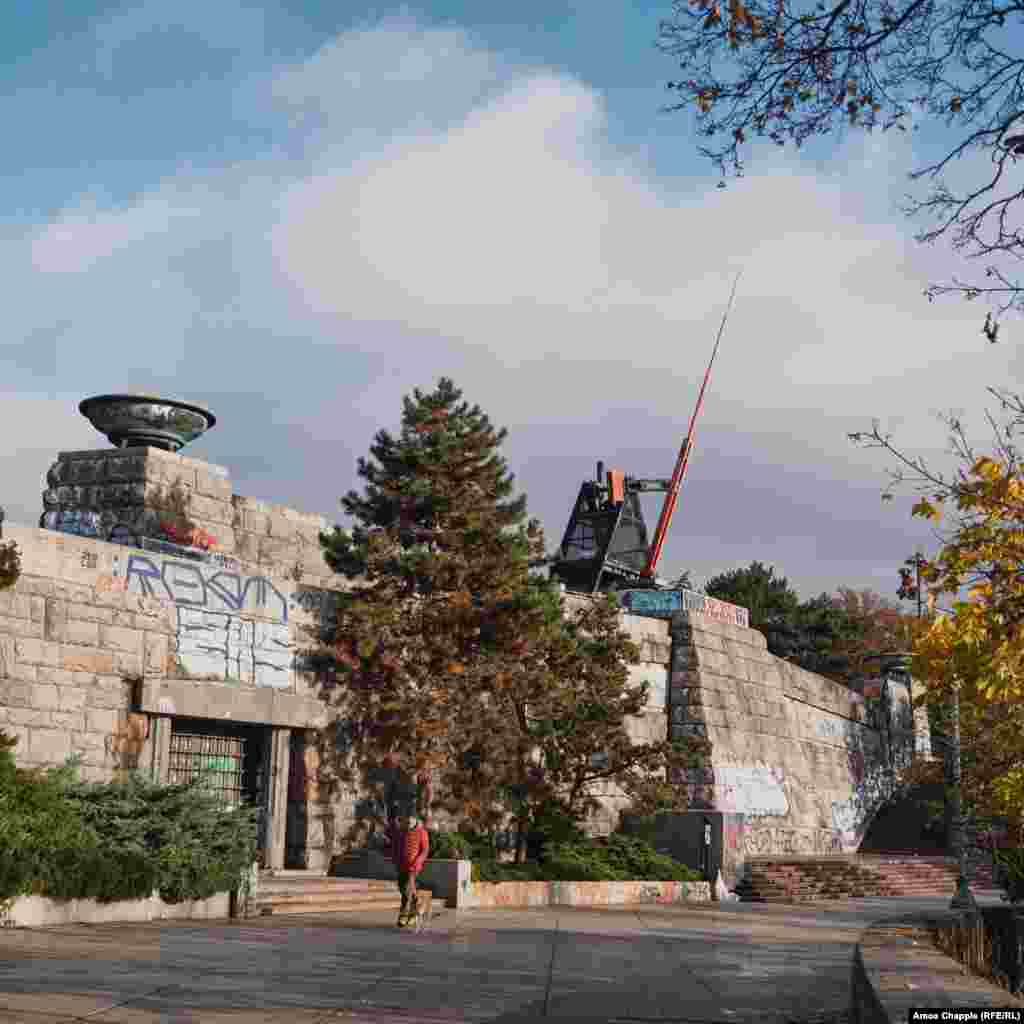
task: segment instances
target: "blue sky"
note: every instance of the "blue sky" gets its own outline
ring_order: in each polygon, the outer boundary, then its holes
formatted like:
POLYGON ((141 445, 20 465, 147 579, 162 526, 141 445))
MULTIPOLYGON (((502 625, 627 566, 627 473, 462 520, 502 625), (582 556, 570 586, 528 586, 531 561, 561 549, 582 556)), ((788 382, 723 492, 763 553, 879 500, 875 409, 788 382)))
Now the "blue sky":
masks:
POLYGON ((922 299, 924 283, 960 269, 943 247, 920 248, 896 208, 921 148, 909 138, 852 136, 802 154, 755 148, 744 180, 720 191, 712 168, 697 155, 689 117, 660 113, 674 65, 653 46, 667 3, 517 4, 486 3, 367 8, 343 3, 67 3, 21 5, 0 32, 0 189, 0 269, 7 284, 5 340, 0 341, 0 425, 9 441, 1 501, 13 521, 36 522, 44 473, 57 451, 106 445, 75 410, 84 395, 123 390, 159 391, 210 404, 220 421, 189 453, 228 466, 236 491, 333 517, 376 428, 396 425, 403 393, 448 374, 511 431, 506 454, 554 546, 579 485, 598 457, 637 475, 669 475, 735 270, 746 267, 662 569, 691 567, 699 578, 759 559, 784 571, 806 597, 839 584, 894 590, 895 566, 931 534, 909 518, 909 500, 883 505, 884 459, 852 448, 845 436, 879 416, 910 449, 942 458, 943 431, 933 412, 960 408, 984 441, 984 386, 1019 379, 1019 347, 983 345, 976 308, 922 299))

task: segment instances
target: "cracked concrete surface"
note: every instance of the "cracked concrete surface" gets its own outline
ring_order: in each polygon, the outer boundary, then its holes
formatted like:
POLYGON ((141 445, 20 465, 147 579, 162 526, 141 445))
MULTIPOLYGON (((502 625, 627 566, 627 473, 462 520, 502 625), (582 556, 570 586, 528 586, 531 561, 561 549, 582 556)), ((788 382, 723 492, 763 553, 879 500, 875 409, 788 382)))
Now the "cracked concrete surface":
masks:
POLYGON ((0 1024, 235 1024, 280 1021, 286 1024, 456 1022, 519 1024, 548 1018, 596 1022, 786 1022, 794 1020, 841 1024, 848 1004, 852 950, 862 930, 873 921, 905 909, 933 909, 944 900, 861 900, 810 907, 738 904, 700 904, 587 910, 559 908, 440 912, 422 934, 395 930, 390 912, 324 914, 231 921, 67 926, 0 932, 0 1024))

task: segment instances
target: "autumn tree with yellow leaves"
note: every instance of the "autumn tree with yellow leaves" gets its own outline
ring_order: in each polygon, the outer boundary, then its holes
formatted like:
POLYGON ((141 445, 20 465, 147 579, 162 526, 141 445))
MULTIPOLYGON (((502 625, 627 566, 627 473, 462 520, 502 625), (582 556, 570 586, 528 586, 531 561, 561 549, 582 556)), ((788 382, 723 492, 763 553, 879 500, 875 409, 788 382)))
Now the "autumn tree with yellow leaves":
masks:
POLYGON ((904 465, 894 476, 894 482, 913 481, 921 493, 911 513, 932 521, 946 532, 938 554, 921 562, 921 579, 927 588, 929 612, 914 643, 912 674, 927 686, 926 701, 945 703, 954 685, 960 686, 964 797, 979 818, 996 816, 1011 819, 1019 837, 1024 840, 1024 473, 1017 438, 1024 423, 1024 402, 1020 396, 991 389, 1008 416, 1001 425, 989 417, 995 433, 994 450, 980 455, 968 442, 959 420, 949 419, 953 449, 960 457, 961 467, 951 479, 933 471, 920 459, 911 458, 898 451, 876 423, 872 432, 850 435, 855 441, 886 449, 904 465))

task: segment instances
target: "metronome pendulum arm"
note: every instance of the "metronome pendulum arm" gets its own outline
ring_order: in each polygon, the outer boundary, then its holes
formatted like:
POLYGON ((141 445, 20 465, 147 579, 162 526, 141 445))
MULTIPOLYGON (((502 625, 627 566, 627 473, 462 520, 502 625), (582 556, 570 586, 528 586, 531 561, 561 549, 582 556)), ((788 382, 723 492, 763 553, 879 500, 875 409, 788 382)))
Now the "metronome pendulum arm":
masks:
POLYGON ((648 587, 657 585, 656 569, 692 451, 696 422, 701 410, 710 375, 733 303, 741 272, 736 275, 686 435, 682 443, 671 478, 633 478, 618 470, 605 471, 603 462, 598 461, 596 480, 583 480, 558 551, 551 561, 551 570, 569 590, 591 593, 624 587, 648 587), (647 529, 639 499, 640 493, 665 492, 665 499, 652 542, 648 544, 647 529))

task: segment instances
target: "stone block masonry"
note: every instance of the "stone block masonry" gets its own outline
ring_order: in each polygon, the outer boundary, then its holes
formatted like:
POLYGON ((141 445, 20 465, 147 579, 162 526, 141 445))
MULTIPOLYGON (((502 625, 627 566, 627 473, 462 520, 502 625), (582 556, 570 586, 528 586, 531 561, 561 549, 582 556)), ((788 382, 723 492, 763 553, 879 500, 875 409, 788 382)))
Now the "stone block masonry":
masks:
MULTIPOLYGON (((857 849, 876 810, 891 794, 893 752, 878 722, 870 718, 863 698, 843 685, 803 670, 768 653, 765 638, 758 631, 712 623, 689 612, 674 616, 671 625, 673 648, 669 692, 671 729, 674 736, 701 735, 711 743, 710 763, 679 782, 687 788, 693 807, 729 812, 722 873, 735 885, 747 858, 764 855, 849 853, 857 849)), ((926 735, 907 738, 911 753, 926 746, 926 735)), ((917 731, 926 730, 926 722, 917 721, 917 731)))
MULTIPOLYGON (((321 682, 298 656, 318 631, 332 593, 349 585, 326 570, 317 538, 327 521, 230 494, 230 483, 214 467, 150 448, 139 453, 106 452, 64 453, 51 473, 55 498, 94 502, 85 512, 111 512, 109 501, 139 498, 129 484, 182 483, 192 494, 193 518, 217 538, 219 550, 211 553, 167 543, 156 545, 129 531, 144 519, 145 506, 118 508, 115 522, 108 513, 101 523, 120 542, 111 543, 87 534, 101 519, 44 514, 59 530, 5 524, 4 539, 17 542, 22 558, 22 575, 13 589, 0 593, 0 728, 17 737, 16 762, 25 767, 53 766, 77 755, 85 780, 104 781, 127 769, 141 768, 167 779, 169 730, 175 722, 200 720, 215 731, 217 722, 251 724, 267 731, 320 730, 330 715, 321 695, 321 682), (261 534, 246 534, 245 513, 252 508, 265 517, 261 534), (229 554, 241 547, 256 553, 252 563, 229 554), (121 489, 86 494, 85 486, 121 489), (273 542, 281 558, 269 558, 267 544, 273 542)), ((278 797, 275 814, 310 822, 304 860, 314 867, 327 861, 322 807, 308 806, 304 792, 290 801, 278 797)), ((278 771, 272 784, 287 792, 287 777, 278 771)), ((287 767, 287 734, 276 763, 287 767)), ((351 803, 339 812, 351 818, 351 803)))
MULTIPOLYGON (((928 748, 927 720, 918 716, 911 732, 900 740, 908 750, 896 751, 878 721, 869 715, 864 698, 845 686, 799 668, 770 654, 763 634, 735 623, 685 610, 665 618, 622 613, 622 627, 640 647, 643 662, 631 670, 632 679, 646 678, 651 684, 647 711, 628 726, 636 741, 671 737, 701 736, 710 742, 711 752, 706 765, 674 781, 687 791, 691 808, 725 812, 727 820, 723 842, 723 873, 731 886, 736 884, 751 856, 843 854, 857 849, 875 813, 891 792, 893 764, 928 748)), ((591 823, 592 832, 611 831, 625 805, 622 794, 608 784, 595 792, 603 806, 591 823)), ((572 611, 594 598, 566 594, 567 609, 572 611)))
MULTIPOLYGON (((309 741, 338 725, 324 698, 331 680, 318 676, 300 654, 330 615, 335 595, 351 585, 326 569, 317 536, 329 526, 324 518, 234 494, 225 469, 172 453, 148 448, 62 453, 48 474, 42 529, 5 525, 3 538, 19 544, 24 572, 14 588, 0 594, 0 728, 18 737, 17 760, 24 766, 56 765, 72 754, 81 758, 85 779, 107 779, 128 768, 145 768, 166 780, 175 730, 233 735, 251 726, 261 735, 268 865, 281 868, 285 844, 306 867, 324 867, 355 816, 359 795, 318 786, 317 743, 309 741), (161 514, 152 497, 175 485, 183 490, 192 520, 217 540, 213 552, 153 538, 161 514)), ((621 613, 622 627, 640 648, 640 663, 630 668, 630 681, 648 683, 648 708, 627 724, 634 742, 700 734, 711 742, 708 764, 674 783, 685 788, 693 805, 729 812, 723 870, 731 882, 749 856, 854 850, 887 789, 894 753, 857 693, 771 656, 760 633, 739 624, 741 617, 690 609, 668 616, 621 613)), ((615 785, 594 790, 602 806, 589 823, 590 832, 607 833, 616 827, 627 802, 615 785)), ((590 597, 566 594, 567 611, 583 606, 590 597)), ((926 749, 926 723, 917 722, 916 750, 926 749)))

